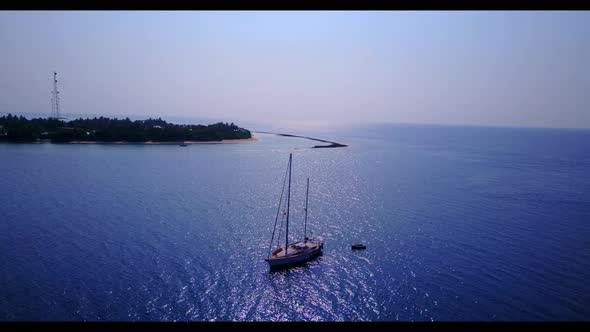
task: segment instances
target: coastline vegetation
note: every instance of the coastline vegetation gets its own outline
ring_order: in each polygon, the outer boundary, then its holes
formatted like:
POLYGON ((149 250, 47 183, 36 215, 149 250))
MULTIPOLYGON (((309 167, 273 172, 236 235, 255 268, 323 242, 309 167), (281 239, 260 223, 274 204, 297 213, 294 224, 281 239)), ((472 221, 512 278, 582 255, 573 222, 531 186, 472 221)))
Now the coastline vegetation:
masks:
POLYGON ((52 118, 35 118, 28 120, 23 116, 8 115, 0 117, 0 142, 24 142, 47 141, 58 143, 77 142, 176 142, 193 141, 197 142, 214 141, 220 141, 230 139, 248 139, 252 137, 250 131, 239 127, 233 123, 225 123, 221 122, 208 125, 180 125, 169 123, 161 119, 136 120, 99 117, 85 119, 81 118, 69 121, 52 118))

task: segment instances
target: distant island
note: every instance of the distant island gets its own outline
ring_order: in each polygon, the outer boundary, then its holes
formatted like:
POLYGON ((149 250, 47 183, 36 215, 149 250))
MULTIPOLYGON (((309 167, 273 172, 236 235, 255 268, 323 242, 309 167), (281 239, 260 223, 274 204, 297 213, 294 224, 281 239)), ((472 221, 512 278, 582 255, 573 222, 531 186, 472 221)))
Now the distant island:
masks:
POLYGON ((84 119, 80 118, 68 122, 59 119, 51 118, 34 118, 29 120, 22 116, 9 115, 0 117, 0 142, 29 142, 48 141, 56 143, 89 142, 128 142, 133 143, 164 142, 220 142, 226 140, 241 140, 252 139, 251 132, 232 123, 225 123, 221 122, 208 125, 178 125, 166 122, 160 118, 156 119, 136 120, 99 117, 100 118, 84 119))

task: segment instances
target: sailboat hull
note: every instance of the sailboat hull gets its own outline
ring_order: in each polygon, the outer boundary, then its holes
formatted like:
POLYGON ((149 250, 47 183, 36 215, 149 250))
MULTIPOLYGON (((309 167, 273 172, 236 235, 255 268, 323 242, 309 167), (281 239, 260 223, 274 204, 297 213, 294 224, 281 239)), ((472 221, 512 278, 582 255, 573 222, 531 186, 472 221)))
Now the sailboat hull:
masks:
POLYGON ((270 258, 266 259, 271 269, 275 269, 288 267, 300 264, 314 259, 322 254, 323 243, 303 242, 297 242, 297 243, 290 245, 288 249, 288 254, 286 255, 281 251, 272 255, 270 258))

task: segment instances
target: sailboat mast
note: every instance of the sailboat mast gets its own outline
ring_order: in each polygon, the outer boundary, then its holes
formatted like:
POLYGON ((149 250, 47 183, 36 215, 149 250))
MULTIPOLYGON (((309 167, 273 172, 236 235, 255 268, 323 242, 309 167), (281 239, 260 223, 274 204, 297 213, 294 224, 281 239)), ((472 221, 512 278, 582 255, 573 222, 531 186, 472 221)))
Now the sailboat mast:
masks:
POLYGON ((286 228, 285 239, 286 237, 285 244, 285 255, 287 254, 288 244, 288 238, 289 220, 289 216, 290 196, 291 178, 292 158, 292 154, 290 154, 289 161, 289 179, 288 184, 287 205, 287 211, 286 224, 286 228))
POLYGON ((308 210, 308 203, 309 185, 309 178, 307 178, 307 184, 306 195, 305 212, 304 232, 304 240, 306 240, 307 239, 306 234, 306 229, 308 210))

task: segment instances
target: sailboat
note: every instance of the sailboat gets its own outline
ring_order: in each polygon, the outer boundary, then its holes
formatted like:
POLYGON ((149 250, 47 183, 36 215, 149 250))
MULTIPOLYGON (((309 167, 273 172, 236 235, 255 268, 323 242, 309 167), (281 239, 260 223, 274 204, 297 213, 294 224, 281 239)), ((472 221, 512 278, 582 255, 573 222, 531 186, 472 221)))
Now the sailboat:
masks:
POLYGON ((265 261, 267 261, 271 269, 283 268, 305 262, 313 259, 322 254, 322 251, 324 243, 318 239, 311 239, 307 237, 307 223, 308 207, 309 185, 309 178, 307 178, 307 183, 305 209, 304 233, 303 239, 295 242, 289 243, 289 216, 290 202, 291 180, 292 154, 290 154, 288 168, 288 186, 286 204, 286 211, 282 215, 286 216, 285 235, 285 241, 284 245, 279 245, 280 239, 280 234, 282 227, 282 219, 277 239, 276 249, 270 253, 272 248, 283 197, 285 181, 283 181, 283 187, 275 221, 269 249, 269 254, 265 261))

